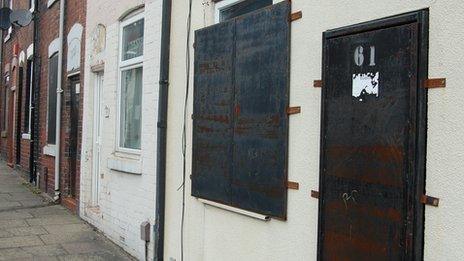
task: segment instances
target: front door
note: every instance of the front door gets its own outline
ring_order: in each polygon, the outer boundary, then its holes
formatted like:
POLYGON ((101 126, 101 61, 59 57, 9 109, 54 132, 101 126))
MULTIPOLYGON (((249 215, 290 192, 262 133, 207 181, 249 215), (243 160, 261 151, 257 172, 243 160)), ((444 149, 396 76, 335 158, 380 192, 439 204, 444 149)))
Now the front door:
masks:
POLYGON ((21 129, 22 117, 21 117, 23 112, 22 109, 22 105, 23 77, 23 67, 20 67, 19 70, 18 78, 17 97, 18 95, 17 100, 16 121, 15 120, 16 127, 16 136, 15 138, 16 142, 15 147, 16 145, 16 164, 19 165, 21 160, 21 149, 22 131, 21 129))
POLYGON ((101 125, 102 103, 102 92, 104 77, 103 73, 98 73, 96 78, 94 92, 94 107, 93 114, 94 112, 93 143, 93 158, 92 192, 92 204, 96 207, 98 204, 99 187, 101 155, 101 125))
POLYGON ((7 133, 8 141, 7 139, 8 153, 8 163, 7 163, 9 167, 14 167, 15 161, 15 156, 14 152, 15 144, 15 113, 16 109, 15 107, 16 103, 15 98, 16 100, 16 91, 14 87, 12 91, 12 89, 8 90, 10 97, 9 95, 8 106, 8 128, 7 133))
POLYGON ((321 156, 319 216, 319 239, 318 260, 422 260, 423 208, 418 199, 424 190, 426 94, 420 83, 426 76, 427 24, 427 11, 421 11, 326 32, 324 36, 324 56, 321 147, 321 156))
POLYGON ((80 90, 81 89, 80 82, 80 77, 74 77, 70 79, 70 126, 69 149, 69 160, 70 165, 69 180, 70 196, 75 198, 78 187, 76 182, 77 180, 76 178, 78 165, 79 155, 78 147, 79 129, 79 118, 80 90))

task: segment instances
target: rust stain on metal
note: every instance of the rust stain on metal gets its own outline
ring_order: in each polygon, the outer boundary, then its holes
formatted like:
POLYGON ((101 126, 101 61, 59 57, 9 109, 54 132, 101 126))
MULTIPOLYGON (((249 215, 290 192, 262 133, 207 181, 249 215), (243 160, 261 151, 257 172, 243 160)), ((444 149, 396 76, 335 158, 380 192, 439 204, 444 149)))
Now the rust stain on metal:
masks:
POLYGON ((311 197, 314 198, 319 199, 319 192, 314 190, 311 190, 311 197))
POLYGON ((423 87, 426 88, 445 88, 446 86, 446 78, 437 78, 433 79, 428 79, 423 82, 423 87))
POLYGON ((230 122, 230 118, 226 115, 200 115, 196 117, 199 120, 205 120, 217 122, 228 124, 230 122))
POLYGON ((297 11, 299 12, 292 13, 290 17, 290 21, 292 22, 302 18, 302 11, 297 11))
POLYGON ((227 65, 225 60, 214 60, 212 61, 206 61, 199 64, 199 69, 200 73, 205 74, 213 74, 222 71, 224 71, 227 65))
POLYGON ((301 107, 299 106, 295 107, 288 107, 287 110, 287 114, 290 115, 297 114, 301 112, 301 107))
POLYGON ((421 203, 426 205, 435 206, 433 207, 438 207, 439 203, 439 198, 432 197, 427 195, 422 195, 421 199, 421 203))
POLYGON ((291 181, 288 181, 287 183, 287 187, 288 189, 299 190, 299 183, 291 181))
POLYGON ((316 88, 322 88, 323 83, 322 80, 314 80, 313 86, 316 88))
POLYGON ((398 146, 374 145, 376 146, 334 146, 327 149, 327 155, 332 158, 337 159, 333 164, 327 166, 328 172, 331 175, 338 177, 343 177, 353 179, 359 179, 360 167, 361 167, 363 173, 369 173, 369 175, 363 175, 363 182, 370 184, 377 184, 390 187, 400 187, 403 185, 401 171, 404 166, 404 147, 398 146), (370 159, 370 161, 366 161, 363 159, 370 159))

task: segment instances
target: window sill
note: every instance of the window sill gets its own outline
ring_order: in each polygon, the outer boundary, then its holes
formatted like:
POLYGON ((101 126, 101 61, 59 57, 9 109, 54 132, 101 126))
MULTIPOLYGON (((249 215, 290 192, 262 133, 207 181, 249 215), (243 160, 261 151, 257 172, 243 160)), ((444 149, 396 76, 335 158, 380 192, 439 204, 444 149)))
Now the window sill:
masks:
POLYGON ((112 170, 124 173, 132 174, 137 175, 142 175, 142 163, 140 159, 140 157, 138 157, 138 159, 133 158, 133 155, 130 155, 130 159, 129 157, 124 157, 116 156, 116 155, 113 157, 108 159, 107 162, 107 167, 112 170))
POLYGON ((231 212, 246 216, 260 220, 265 221, 269 221, 270 217, 268 216, 256 213, 241 209, 233 207, 219 203, 204 199, 198 198, 196 199, 206 206, 210 206, 225 210, 231 212))
POLYGON ((54 157, 56 156, 56 145, 47 145, 43 147, 43 154, 46 155, 54 157))
POLYGON ((26 140, 30 140, 31 138, 30 134, 29 133, 26 133, 22 134, 22 139, 26 140))

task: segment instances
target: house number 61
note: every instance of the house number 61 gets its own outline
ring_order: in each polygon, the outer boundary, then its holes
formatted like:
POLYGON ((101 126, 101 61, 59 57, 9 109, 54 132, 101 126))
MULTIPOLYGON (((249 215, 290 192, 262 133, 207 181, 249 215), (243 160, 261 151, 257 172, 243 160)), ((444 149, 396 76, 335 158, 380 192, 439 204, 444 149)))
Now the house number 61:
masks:
MULTIPOLYGON (((364 61, 364 48, 361 46, 357 46, 354 53, 354 60, 356 65, 361 66, 363 65, 364 61)), ((370 61, 369 66, 375 66, 375 46, 370 46, 370 61)))

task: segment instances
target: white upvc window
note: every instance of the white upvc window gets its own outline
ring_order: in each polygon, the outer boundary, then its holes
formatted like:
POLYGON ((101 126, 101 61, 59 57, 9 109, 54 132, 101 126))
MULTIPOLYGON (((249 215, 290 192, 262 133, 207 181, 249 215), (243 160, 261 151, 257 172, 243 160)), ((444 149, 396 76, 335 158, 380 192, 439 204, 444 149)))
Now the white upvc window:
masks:
MULTIPOLYGON (((11 38, 12 30, 13 32, 13 28, 11 25, 8 29, 8 32, 4 39, 4 42, 6 42, 11 38)), ((8 5, 8 6, 12 11, 13 9, 13 0, 9 0, 8 5)))
POLYGON ((117 147, 119 151, 134 153, 140 153, 141 149, 142 108, 143 69, 144 29, 144 18, 143 13, 138 13, 121 22, 120 31, 119 74, 118 106, 117 135, 117 147))

